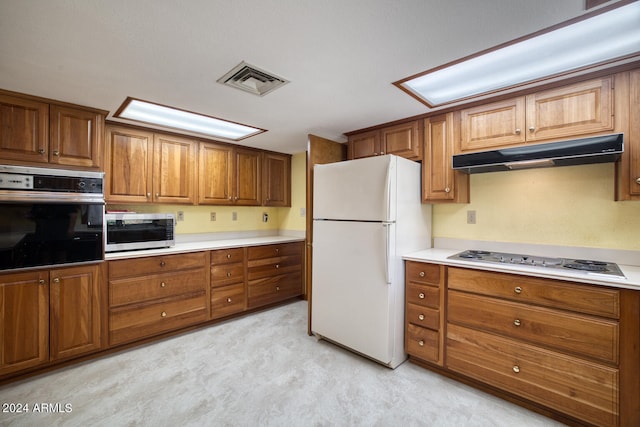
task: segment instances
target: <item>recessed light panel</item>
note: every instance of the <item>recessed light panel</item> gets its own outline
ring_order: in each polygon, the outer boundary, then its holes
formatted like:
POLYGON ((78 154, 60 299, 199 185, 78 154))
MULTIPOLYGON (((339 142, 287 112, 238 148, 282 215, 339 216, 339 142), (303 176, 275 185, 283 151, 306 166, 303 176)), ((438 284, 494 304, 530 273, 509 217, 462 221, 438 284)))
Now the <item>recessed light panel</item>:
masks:
POLYGON ((394 84, 430 107, 434 107, 559 75, 625 58, 640 55, 640 1, 625 5, 554 30, 526 38, 515 43, 458 61, 399 81, 394 84))
POLYGON ((115 114, 115 117, 186 131, 223 139, 236 141, 250 137, 266 131, 266 130, 232 122, 217 118, 162 105, 129 97, 125 101, 115 114))

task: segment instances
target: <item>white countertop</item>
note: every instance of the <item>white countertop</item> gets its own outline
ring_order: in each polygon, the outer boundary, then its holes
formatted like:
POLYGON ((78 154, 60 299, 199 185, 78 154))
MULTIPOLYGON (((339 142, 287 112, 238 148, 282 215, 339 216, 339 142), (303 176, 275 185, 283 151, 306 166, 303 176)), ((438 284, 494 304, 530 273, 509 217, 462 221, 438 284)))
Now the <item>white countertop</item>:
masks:
POLYGON ((425 262, 429 262, 451 266, 455 266, 481 270, 509 273, 538 277, 572 281, 584 283, 637 290, 640 290, 640 267, 636 266, 622 265, 618 264, 626 279, 594 274, 588 274, 583 272, 552 269, 547 269, 523 265, 505 264, 486 263, 475 261, 466 261, 454 259, 448 259, 448 257, 462 251, 461 250, 432 248, 404 255, 403 259, 412 261, 425 262))
POLYGON ((249 246, 267 245, 270 244, 304 241, 304 238, 278 235, 272 236, 264 236, 201 241, 187 242, 181 242, 172 247, 167 248, 105 253, 105 260, 109 261, 111 260, 128 259, 140 257, 195 252, 209 250, 222 249, 249 246))

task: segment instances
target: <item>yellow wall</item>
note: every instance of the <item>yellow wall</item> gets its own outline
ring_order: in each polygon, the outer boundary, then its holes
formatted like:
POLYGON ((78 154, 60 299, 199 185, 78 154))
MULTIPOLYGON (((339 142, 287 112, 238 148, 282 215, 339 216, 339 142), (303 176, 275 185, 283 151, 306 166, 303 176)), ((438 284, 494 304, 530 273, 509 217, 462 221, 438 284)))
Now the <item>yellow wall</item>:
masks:
POLYGON ((434 205, 433 216, 433 237, 559 245, 636 250, 640 249, 640 202, 614 202, 614 164, 602 164, 490 173, 471 175, 471 204, 434 205), (467 210, 476 210, 477 222, 474 226, 467 224, 467 210))
POLYGON ((300 217, 300 209, 305 207, 306 199, 305 195, 306 165, 306 153, 302 152, 292 157, 292 208, 256 207, 212 206, 173 205, 167 204, 141 205, 108 205, 107 209, 125 209, 137 212, 172 213, 177 216, 178 211, 184 212, 184 221, 177 222, 176 234, 185 234, 240 231, 257 231, 272 230, 276 233, 281 230, 305 231, 305 217, 300 217), (210 212, 216 212, 216 221, 210 221, 210 212), (263 222, 262 217, 265 212, 269 215, 268 223, 263 222), (237 212, 237 221, 232 220, 232 212, 237 212))

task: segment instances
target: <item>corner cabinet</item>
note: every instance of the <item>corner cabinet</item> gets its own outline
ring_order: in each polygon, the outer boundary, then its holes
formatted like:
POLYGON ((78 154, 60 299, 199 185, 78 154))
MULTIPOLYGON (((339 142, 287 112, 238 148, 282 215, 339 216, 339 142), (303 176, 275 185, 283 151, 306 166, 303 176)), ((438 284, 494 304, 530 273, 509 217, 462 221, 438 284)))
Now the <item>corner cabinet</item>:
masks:
POLYGON ((39 166, 54 165, 98 169, 102 167, 102 141, 106 111, 71 105, 53 103, 39 98, 0 91, 0 160, 6 163, 25 164, 33 164, 39 166))
POLYGON ((469 175, 452 170, 452 159, 454 148, 455 133, 454 112, 442 115, 430 117, 424 120, 424 141, 422 175, 422 201, 426 203, 439 203, 443 202, 464 203, 469 203, 470 198, 469 191, 469 175))
POLYGON ((262 180, 263 190, 263 206, 284 207, 291 206, 291 156, 286 154, 282 154, 266 152, 263 155, 263 176, 262 180))
POLYGON ((614 131, 613 108, 613 76, 583 82, 539 92, 524 96, 461 110, 461 128, 460 137, 456 152, 461 153, 493 148, 540 142, 557 139, 610 132, 614 131))
POLYGON ((348 151, 347 156, 349 160, 380 155, 392 154, 418 161, 422 159, 421 124, 419 120, 409 122, 385 127, 378 130, 364 132, 350 135, 348 142, 348 151))
POLYGON ((196 185, 195 179, 197 166, 196 159, 197 144, 194 140, 171 135, 154 133, 131 127, 108 125, 106 129, 105 160, 106 158, 105 199, 111 203, 161 203, 194 204, 196 185))

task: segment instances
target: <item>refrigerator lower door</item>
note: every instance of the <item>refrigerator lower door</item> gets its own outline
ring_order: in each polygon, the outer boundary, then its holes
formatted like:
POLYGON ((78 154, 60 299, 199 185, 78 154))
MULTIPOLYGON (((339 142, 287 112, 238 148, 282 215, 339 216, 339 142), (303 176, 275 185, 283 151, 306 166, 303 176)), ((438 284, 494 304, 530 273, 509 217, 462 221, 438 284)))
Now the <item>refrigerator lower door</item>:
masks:
POLYGON ((398 282, 393 273, 395 253, 394 246, 390 241, 395 235, 395 224, 330 221, 314 221, 313 263, 312 268, 312 299, 311 330, 316 335, 346 347, 393 368, 406 359, 403 347, 404 330, 398 310, 403 310, 404 290, 403 284, 398 282))

